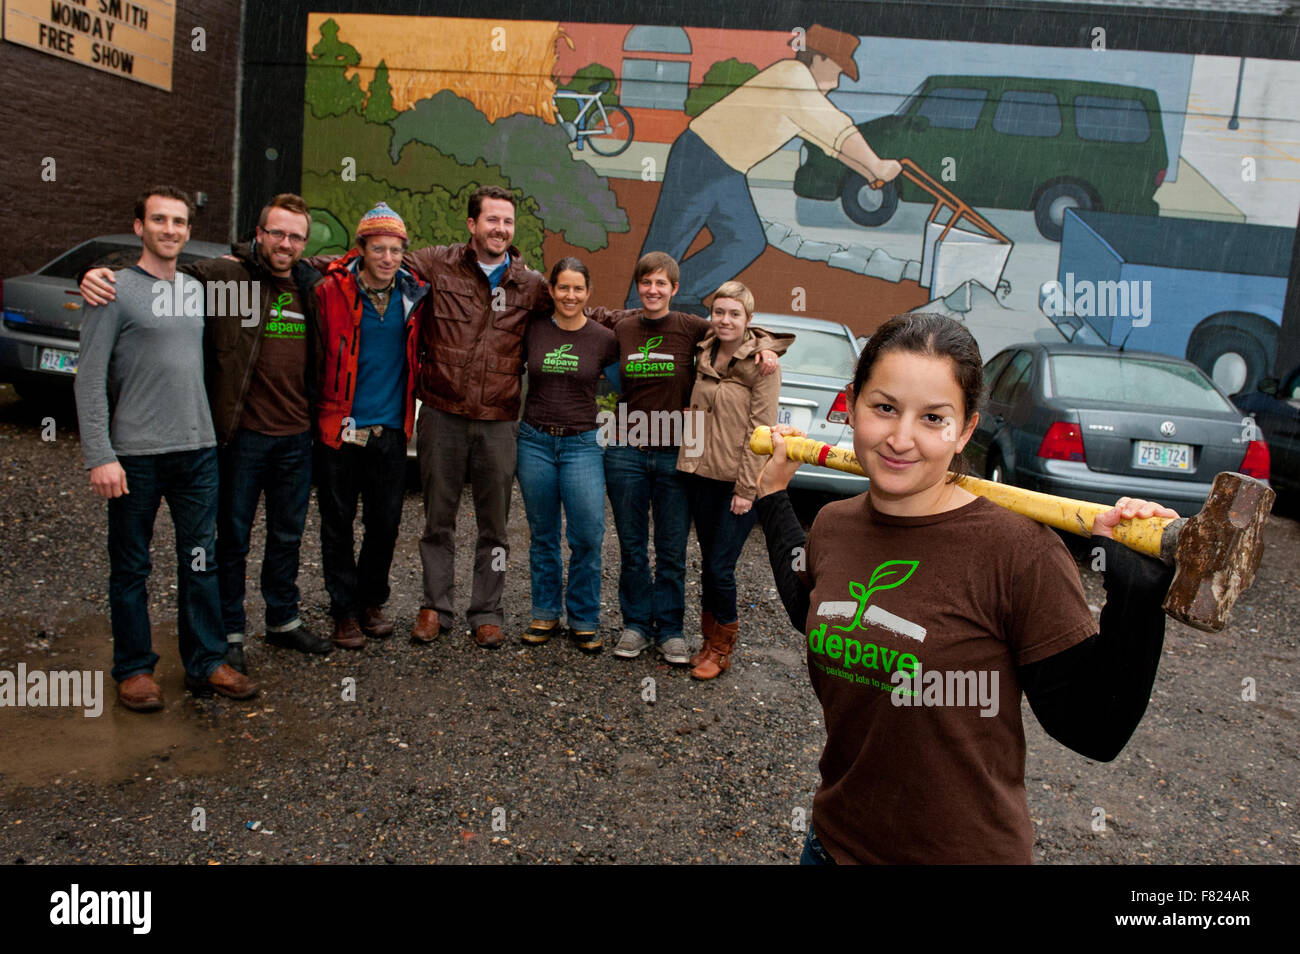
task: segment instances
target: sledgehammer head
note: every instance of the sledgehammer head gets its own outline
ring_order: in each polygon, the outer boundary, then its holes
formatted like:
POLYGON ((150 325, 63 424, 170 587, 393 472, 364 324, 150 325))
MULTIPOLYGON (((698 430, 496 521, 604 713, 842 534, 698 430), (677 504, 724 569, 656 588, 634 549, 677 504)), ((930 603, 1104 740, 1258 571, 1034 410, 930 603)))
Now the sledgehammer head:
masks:
POLYGON ((1226 472, 1217 475, 1203 509, 1179 527, 1177 521, 1166 529, 1166 544, 1172 544, 1175 572, 1163 606, 1169 616, 1202 631, 1217 632, 1224 628, 1230 611, 1239 595, 1250 586, 1263 554, 1262 534, 1276 495, 1262 482, 1238 473, 1226 472))

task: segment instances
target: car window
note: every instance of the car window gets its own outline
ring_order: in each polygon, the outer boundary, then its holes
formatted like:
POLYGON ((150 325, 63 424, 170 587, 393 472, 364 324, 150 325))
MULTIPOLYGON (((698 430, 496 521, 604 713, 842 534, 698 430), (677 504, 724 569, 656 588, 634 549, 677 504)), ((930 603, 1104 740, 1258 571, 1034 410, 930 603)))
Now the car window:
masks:
POLYGON ((932 127, 968 130, 975 128, 987 97, 987 90, 970 88, 957 87, 953 88, 936 88, 930 92, 917 111, 917 115, 926 117, 932 127))
POLYGON ((1049 359, 1055 394, 1058 398, 1121 403, 1145 407, 1156 407, 1195 411, 1233 411, 1232 406, 1218 392, 1203 372, 1193 366, 1160 361, 1153 359, 1104 354, 1100 355, 1054 355, 1049 359))
POLYGON ((1148 141, 1151 131, 1149 117, 1145 106, 1140 100, 1081 95, 1074 98, 1074 115, 1077 134, 1080 139, 1111 142, 1138 143, 1148 141))
POLYGON ((994 115, 993 128, 998 132, 1011 135, 1042 137, 1052 137, 1061 133, 1062 125, 1059 104, 1054 94, 1046 92, 1008 90, 1002 96, 994 115))
MULTIPOLYGON (((783 373, 799 373, 833 378, 846 381, 852 381, 855 368, 856 357, 850 340, 841 334, 799 328, 790 330, 796 334, 796 339, 781 357, 780 362, 783 373)), ((785 328, 761 326, 773 331, 785 331, 785 328)), ((761 319, 756 319, 755 324, 761 324, 761 319)))
POLYGON ((139 246, 132 247, 113 242, 95 240, 84 244, 73 249, 40 270, 39 274, 46 276, 69 279, 75 279, 80 272, 111 256, 114 263, 125 253, 129 259, 121 264, 128 265, 138 261, 140 255, 139 246))
POLYGON ((1014 352, 1010 351, 1005 351, 998 354, 985 365, 984 370, 984 379, 986 386, 991 387, 996 381, 998 376, 1014 352))
POLYGON ((1007 368, 996 383, 991 394, 991 400, 999 403, 1008 404, 1012 403, 1023 391, 1022 381, 1027 385, 1032 359, 1031 353, 1023 350, 1015 353, 1007 368))

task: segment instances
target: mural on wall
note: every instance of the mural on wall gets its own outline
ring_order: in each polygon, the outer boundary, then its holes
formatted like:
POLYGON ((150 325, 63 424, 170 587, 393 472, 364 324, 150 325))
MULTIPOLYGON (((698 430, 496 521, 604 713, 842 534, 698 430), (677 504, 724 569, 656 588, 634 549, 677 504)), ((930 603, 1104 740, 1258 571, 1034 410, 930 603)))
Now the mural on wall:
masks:
POLYGON ((583 23, 327 14, 309 17, 302 192, 314 209, 311 252, 345 249, 358 217, 381 198, 403 214, 416 244, 463 241, 466 197, 478 184, 502 184, 520 196, 516 243, 533 268, 573 253, 593 269, 593 302, 615 306, 630 300, 631 267, 642 250, 663 249, 683 263, 678 305, 694 309, 721 281, 738 277, 754 290, 760 311, 826 318, 867 334, 893 313, 921 308, 946 312, 967 322, 987 357, 1016 340, 1070 340, 1171 353, 1197 361, 1230 393, 1250 391, 1269 373, 1282 329, 1282 309, 1300 200, 1299 153, 1290 129, 1300 113, 1300 66, 1290 62, 1133 51, 1050 48, 854 36, 816 26, 791 32, 583 23))

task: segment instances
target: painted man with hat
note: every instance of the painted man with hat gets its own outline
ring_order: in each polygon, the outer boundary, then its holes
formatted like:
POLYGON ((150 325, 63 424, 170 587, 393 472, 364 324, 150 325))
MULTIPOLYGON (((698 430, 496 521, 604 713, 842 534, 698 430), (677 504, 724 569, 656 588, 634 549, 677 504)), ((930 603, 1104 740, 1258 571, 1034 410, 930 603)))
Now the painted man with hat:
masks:
POLYGON ((333 643, 344 649, 361 649, 367 636, 382 638, 391 635, 394 625, 382 612, 389 595, 389 574, 401 520, 407 445, 414 428, 418 327, 428 286, 401 266, 408 243, 404 221, 382 201, 362 217, 356 229, 356 248, 330 263, 317 287, 319 343, 316 477, 318 482, 323 570, 334 622, 333 643), (355 556, 353 530, 360 499, 364 532, 359 557, 355 556))
MULTIPOLYGON (((681 270, 680 287, 673 306, 707 315, 701 303, 723 283, 733 279, 766 249, 766 237, 745 178, 749 170, 799 136, 870 180, 891 181, 902 171, 898 162, 877 157, 849 116, 833 105, 826 95, 837 87, 842 73, 856 82, 859 73, 853 56, 860 42, 857 37, 816 24, 792 41, 796 56, 768 66, 697 116, 671 147, 658 202, 641 252, 662 251, 678 260, 681 270), (687 257, 687 250, 706 226, 713 239, 708 246, 687 257)), ((627 298, 628 307, 635 307, 640 299, 634 285, 627 298)))

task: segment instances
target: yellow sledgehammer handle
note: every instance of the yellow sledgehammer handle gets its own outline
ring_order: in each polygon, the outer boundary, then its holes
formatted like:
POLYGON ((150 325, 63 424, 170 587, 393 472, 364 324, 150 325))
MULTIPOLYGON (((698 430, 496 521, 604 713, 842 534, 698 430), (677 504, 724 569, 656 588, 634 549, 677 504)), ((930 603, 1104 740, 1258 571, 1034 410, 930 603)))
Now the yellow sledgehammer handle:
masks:
MULTIPOLYGON (((1110 510, 1109 506, 1051 495, 968 476, 957 479, 963 488, 996 504, 1051 527, 1084 537, 1091 536, 1095 516, 1110 510)), ((791 459, 827 467, 861 476, 866 476, 854 453, 813 439, 787 436, 785 440, 788 455, 791 459)), ((1133 550, 1156 557, 1161 557, 1161 543, 1165 529, 1174 518, 1151 517, 1123 520, 1113 530, 1116 541, 1133 550)), ((770 427, 759 426, 750 438, 750 449, 757 454, 772 455, 773 447, 770 427)))

